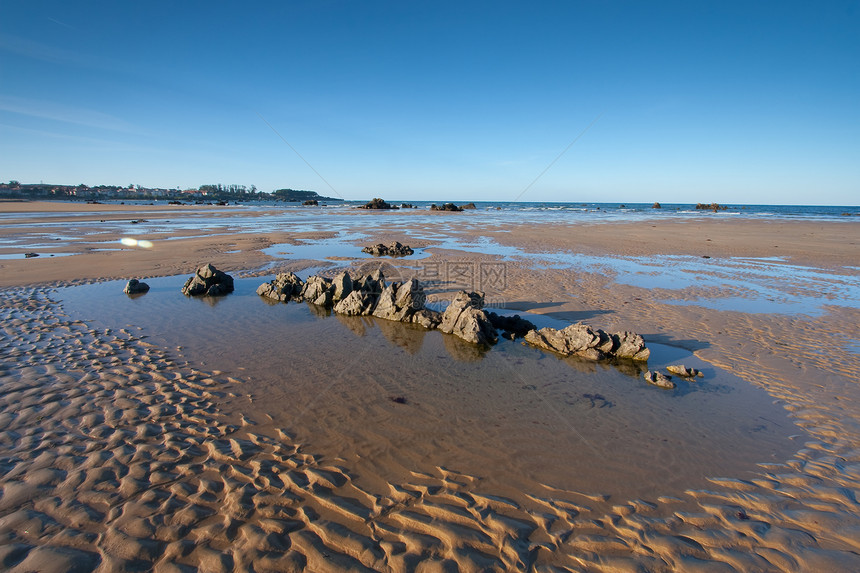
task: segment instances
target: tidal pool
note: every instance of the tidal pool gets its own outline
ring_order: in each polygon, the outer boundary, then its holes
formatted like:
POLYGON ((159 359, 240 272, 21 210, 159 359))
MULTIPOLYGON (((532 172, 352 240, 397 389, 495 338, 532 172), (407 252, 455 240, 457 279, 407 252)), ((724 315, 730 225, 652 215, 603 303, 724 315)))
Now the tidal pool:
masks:
POLYGON ((505 339, 485 351, 449 335, 384 320, 340 316, 305 303, 273 304, 254 294, 257 286, 272 277, 236 280, 236 291, 226 297, 193 299, 179 293, 185 277, 148 278, 150 293, 132 298, 122 293, 123 282, 115 281, 58 289, 57 296, 66 313, 96 327, 129 328, 207 372, 217 370, 242 382, 227 385, 218 405, 226 413, 241 414, 253 423, 285 428, 311 450, 347 467, 371 488, 443 467, 477 476, 489 491, 546 491, 546 487, 627 498, 668 494, 707 484, 707 477, 750 477, 760 463, 784 462, 803 445, 788 437, 802 433, 772 396, 730 374, 703 363, 684 350, 654 344, 650 369, 681 362, 704 370, 706 376, 668 391, 647 385, 641 377, 645 365, 597 363, 561 358, 505 339))

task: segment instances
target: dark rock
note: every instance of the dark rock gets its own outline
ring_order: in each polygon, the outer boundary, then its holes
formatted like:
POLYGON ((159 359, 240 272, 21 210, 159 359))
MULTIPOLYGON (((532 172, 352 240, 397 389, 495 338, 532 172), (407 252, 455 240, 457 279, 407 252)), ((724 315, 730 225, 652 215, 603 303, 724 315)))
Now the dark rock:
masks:
POLYGON ((140 294, 148 292, 151 289, 147 283, 141 282, 136 279, 130 279, 127 283, 123 291, 126 294, 132 295, 135 294, 140 294))
POLYGON ((182 288, 182 293, 188 296, 221 296, 234 291, 233 278, 229 275, 217 269, 211 264, 207 264, 197 269, 196 274, 188 279, 182 288))
POLYGON ((508 316, 503 316, 493 312, 487 312, 489 318, 492 324, 496 329, 504 331, 510 334, 510 339, 517 336, 522 337, 527 333, 536 328, 534 324, 527 320, 522 318, 518 315, 508 316))
POLYGON ((423 308, 415 312, 412 317, 412 322, 420 325, 429 330, 437 328, 442 320, 442 314, 437 311, 425 308, 423 308))
POLYGON ((461 206, 462 211, 463 210, 473 210, 477 209, 476 205, 471 202, 461 206))
POLYGON ((406 209, 412 209, 416 208, 413 204, 409 203, 402 203, 401 206, 401 208, 406 209))
POLYGON ((25 258, 33 258, 41 256, 38 254, 40 253, 32 252, 28 252, 24 254, 25 258))
POLYGON ((440 206, 433 204, 430 206, 430 210, 438 211, 460 212, 464 209, 452 203, 445 203, 440 206))
POLYGON ((414 251, 410 247, 395 241, 389 245, 379 244, 363 248, 362 252, 374 255, 375 256, 388 256, 397 257, 413 255, 414 251))
POLYGON ((358 208, 363 209, 379 210, 386 209, 397 209, 399 208, 395 205, 390 204, 380 198, 375 198, 363 206, 359 206, 358 208))
POLYGON ((647 371, 644 375, 645 380, 650 384, 666 389, 674 389, 676 386, 669 376, 667 376, 657 371, 647 371))
POLYGON ((697 203, 694 209, 701 210, 711 210, 715 212, 728 209, 728 207, 717 203, 706 204, 702 203, 697 203))
POLYGON ((256 291, 257 294, 266 298, 286 302, 293 300, 300 300, 304 285, 302 281, 298 276, 291 272, 279 273, 274 280, 259 286, 256 291))
POLYGON ((483 310, 483 293, 459 291, 455 296, 442 315, 442 320, 437 329, 445 333, 452 334, 470 343, 481 345, 490 345, 495 343, 498 339, 497 331, 493 326, 487 313, 483 310))
POLYGON ((661 204, 659 202, 655 202, 652 206, 653 209, 658 209, 662 208, 661 204))
POLYGON ((308 199, 310 200, 305 200, 302 204, 305 206, 318 206, 319 204, 318 200, 314 199, 308 199))

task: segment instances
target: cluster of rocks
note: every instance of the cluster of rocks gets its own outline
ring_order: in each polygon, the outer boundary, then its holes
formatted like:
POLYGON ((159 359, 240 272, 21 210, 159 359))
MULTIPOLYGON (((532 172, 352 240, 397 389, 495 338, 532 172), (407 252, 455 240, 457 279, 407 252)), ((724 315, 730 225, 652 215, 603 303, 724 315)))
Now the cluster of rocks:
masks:
POLYGON ((345 271, 332 278, 312 276, 304 283, 294 273, 281 273, 272 281, 262 284, 256 291, 258 295, 283 302, 294 301, 306 301, 322 307, 331 308, 334 312, 349 316, 372 316, 389 320, 419 324, 429 329, 436 328, 442 320, 442 313, 425 308, 426 295, 419 280, 412 279, 404 283, 396 282, 386 284, 383 271, 379 269, 369 274, 353 277, 345 271))
POLYGON ((181 290, 186 296, 219 296, 227 294, 234 291, 233 279, 231 276, 217 269, 210 263, 198 268, 194 276, 190 277, 185 283, 181 290))
MULTIPOLYGON (((403 283, 397 282, 386 284, 383 271, 379 269, 369 274, 355 277, 344 271, 332 279, 313 275, 305 282, 292 273, 281 273, 273 280, 260 286, 256 291, 260 296, 279 301, 302 300, 331 309, 336 313, 348 316, 372 316, 382 319, 417 324, 429 329, 436 329, 455 336, 473 344, 489 346, 497 342, 499 336, 490 313, 483 310, 484 293, 459 291, 443 313, 425 307, 426 296, 419 280, 411 279, 403 283)), ((522 330, 522 319, 510 317, 501 318, 494 314, 497 324, 516 325, 522 330)))
MULTIPOLYGON (((425 307, 426 296, 420 281, 414 278, 407 281, 386 283, 383 272, 380 268, 370 273, 354 277, 345 271, 332 278, 314 275, 304 281, 292 272, 279 273, 275 279, 259 286, 256 291, 261 297, 280 302, 305 301, 347 316, 370 316, 393 321, 418 324, 428 329, 436 329, 480 346, 490 346, 498 341, 500 330, 507 339, 522 335, 526 343, 567 356, 577 356, 593 360, 613 357, 642 361, 647 360, 650 354, 641 336, 631 332, 609 333, 578 322, 560 330, 549 328, 536 329, 534 324, 518 315, 504 316, 484 310, 484 293, 459 291, 442 313, 425 307)), ((188 296, 219 296, 234 291, 233 278, 207 263, 185 282, 181 292, 188 296)), ((689 377, 702 376, 699 371, 675 364, 666 369, 679 376, 689 377)), ((148 291, 150 287, 134 278, 127 282, 124 292, 134 294, 148 291)), ((651 383, 668 387, 669 377, 649 372, 645 377, 651 383)))
MULTIPOLYGON (((645 380, 650 384, 666 389, 674 389, 676 385, 671 376, 662 373, 658 371, 653 371, 648 370, 644 375, 645 380)), ((689 368, 680 363, 676 365, 671 365, 666 367, 667 371, 677 376, 688 379, 699 377, 703 377, 703 373, 695 368, 689 368)))
POLYGON ((318 206, 319 204, 318 200, 314 199, 310 199, 303 201, 302 205, 305 206, 318 206))
POLYGON ((537 330, 531 330, 525 336, 525 341, 531 345, 555 352, 564 356, 577 356, 593 360, 599 360, 612 357, 644 361, 650 356, 650 350, 646 348, 643 338, 639 335, 631 332, 609 333, 582 323, 577 323, 560 330, 548 327, 537 330))
POLYGON ((415 252, 408 246, 404 245, 396 241, 389 245, 385 245, 381 243, 363 248, 362 252, 370 254, 378 257, 383 256, 399 257, 411 255, 415 252))
POLYGON ((357 207, 363 209, 379 210, 390 209, 398 209, 398 207, 387 202, 380 198, 373 198, 371 201, 362 206, 357 207))

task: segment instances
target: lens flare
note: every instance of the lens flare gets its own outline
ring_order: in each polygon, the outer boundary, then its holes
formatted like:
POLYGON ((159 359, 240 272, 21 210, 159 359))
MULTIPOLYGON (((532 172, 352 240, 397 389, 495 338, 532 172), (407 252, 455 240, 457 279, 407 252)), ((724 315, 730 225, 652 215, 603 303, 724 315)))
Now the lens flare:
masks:
POLYGON ((147 240, 139 240, 129 237, 125 237, 120 240, 121 244, 125 246, 132 247, 138 247, 148 249, 153 247, 153 243, 147 240))

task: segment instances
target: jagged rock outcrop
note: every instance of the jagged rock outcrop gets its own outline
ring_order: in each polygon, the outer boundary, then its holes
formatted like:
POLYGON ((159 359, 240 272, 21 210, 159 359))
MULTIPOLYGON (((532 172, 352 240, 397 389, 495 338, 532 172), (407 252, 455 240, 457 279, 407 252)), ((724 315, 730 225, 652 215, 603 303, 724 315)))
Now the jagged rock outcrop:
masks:
POLYGON ((362 252, 374 255, 375 256, 387 256, 398 257, 411 255, 415 252, 410 247, 395 241, 389 245, 384 245, 382 243, 362 248, 362 252))
POLYGON ((332 302, 336 304, 348 296, 353 291, 353 282, 351 277, 348 272, 344 271, 336 276, 332 280, 332 302))
POLYGON ((234 291, 233 277, 217 269, 210 263, 198 268, 194 276, 190 277, 185 283, 181 290, 186 296, 222 296, 234 291))
POLYGON ((150 290, 150 286, 147 283, 139 281, 136 279, 130 279, 124 288, 123 292, 130 295, 137 294, 142 294, 147 292, 150 290))
POLYGON ((291 272, 279 273, 274 280, 259 286, 256 291, 257 294, 266 298, 287 302, 291 300, 300 300, 304 284, 298 276, 291 272))
POLYGON ((610 334, 581 323, 575 323, 561 330, 547 327, 539 330, 531 330, 525 336, 525 342, 567 356, 574 355, 593 360, 598 360, 610 357, 625 358, 645 361, 650 355, 650 350, 646 349, 643 338, 635 333, 627 332, 616 334, 610 334))
POLYGON ((333 283, 331 279, 314 275, 309 277, 305 283, 301 292, 301 296, 304 300, 319 306, 330 307, 333 301, 332 295, 333 287, 333 283))
POLYGON ((485 345, 494 344, 498 339, 498 334, 487 313, 483 309, 484 297, 483 293, 459 291, 443 313, 438 329, 445 333, 452 334, 474 344, 485 345))

